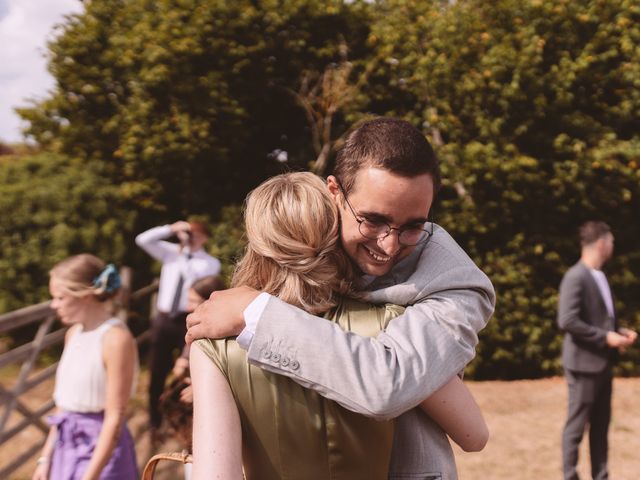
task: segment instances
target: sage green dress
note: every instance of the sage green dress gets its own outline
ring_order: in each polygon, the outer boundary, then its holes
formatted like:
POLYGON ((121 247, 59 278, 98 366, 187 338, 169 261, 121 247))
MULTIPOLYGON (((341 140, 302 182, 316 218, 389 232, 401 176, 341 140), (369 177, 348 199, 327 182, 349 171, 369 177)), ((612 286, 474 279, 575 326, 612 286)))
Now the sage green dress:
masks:
MULTIPOLYGON (((234 396, 242 424, 243 464, 247 480, 326 480, 330 479, 359 480, 387 480, 393 437, 393 421, 381 422, 352 412, 283 376, 264 371, 248 363, 245 351, 232 339, 215 340, 203 339, 195 342, 226 376, 234 396)), ((345 300, 327 316, 328 320, 336 322, 344 329, 366 336, 374 336, 385 327, 389 320, 401 314, 404 308, 393 305, 375 306, 351 300, 345 300)))

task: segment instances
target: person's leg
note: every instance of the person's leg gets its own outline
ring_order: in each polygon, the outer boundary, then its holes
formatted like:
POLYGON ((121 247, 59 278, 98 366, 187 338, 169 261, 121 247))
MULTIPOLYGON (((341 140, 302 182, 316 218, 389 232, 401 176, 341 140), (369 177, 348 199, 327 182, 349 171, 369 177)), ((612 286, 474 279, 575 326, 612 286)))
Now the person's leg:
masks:
POLYGON ((152 326, 150 360, 150 371, 151 377, 149 387, 149 412, 151 428, 156 429, 160 427, 162 421, 162 417, 159 407, 159 398, 163 391, 166 378, 171 369, 173 362, 173 350, 177 348, 181 348, 184 343, 184 335, 186 328, 184 324, 184 315, 180 319, 172 318, 168 315, 160 312, 152 321, 152 326), (180 321, 183 325, 180 329, 180 321))
POLYGON ((612 374, 611 369, 607 369, 604 373, 600 375, 594 403, 589 422, 590 422, 589 438, 592 476, 594 480, 605 480, 609 478, 607 465, 608 459, 608 430, 611 414, 612 374))
POLYGON ((592 405, 592 397, 590 393, 593 389, 591 384, 593 380, 590 375, 582 374, 565 369, 565 375, 568 385, 568 411, 567 418, 562 435, 562 453, 563 475, 564 480, 578 480, 577 466, 579 450, 579 446, 583 436, 585 428, 588 422, 592 405))

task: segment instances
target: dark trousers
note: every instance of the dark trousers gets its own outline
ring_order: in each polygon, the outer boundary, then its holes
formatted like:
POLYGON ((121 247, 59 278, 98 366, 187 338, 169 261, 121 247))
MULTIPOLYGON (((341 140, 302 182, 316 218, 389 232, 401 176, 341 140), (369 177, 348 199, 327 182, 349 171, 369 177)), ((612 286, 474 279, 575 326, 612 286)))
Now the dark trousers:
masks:
POLYGON ((176 351, 180 352, 184 345, 184 337, 186 333, 186 313, 182 312, 172 316, 166 313, 160 312, 151 319, 151 334, 150 367, 151 378, 149 388, 149 414, 151 427, 156 428, 160 426, 162 421, 162 416, 159 406, 159 399, 164 389, 165 381, 173 365, 176 351))
POLYGON ((589 424, 589 439, 592 479, 597 480, 605 480, 609 478, 607 466, 608 452, 608 430, 611 414, 612 374, 611 368, 607 368, 601 373, 582 373, 565 369, 565 376, 567 380, 569 390, 568 413, 562 436, 563 475, 565 480, 579 480, 576 470, 579 448, 585 429, 589 424))

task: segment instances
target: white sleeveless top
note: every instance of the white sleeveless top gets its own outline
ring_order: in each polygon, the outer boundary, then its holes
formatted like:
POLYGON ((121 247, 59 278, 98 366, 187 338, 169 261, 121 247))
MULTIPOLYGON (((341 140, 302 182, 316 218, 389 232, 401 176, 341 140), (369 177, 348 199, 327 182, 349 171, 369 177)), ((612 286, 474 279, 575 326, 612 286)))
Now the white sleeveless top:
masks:
MULTIPOLYGON (((113 326, 124 325, 118 318, 111 318, 93 330, 87 332, 79 330, 69 338, 63 352, 57 369, 55 386, 53 398, 56 406, 63 410, 84 413, 103 411, 105 407, 106 393, 106 371, 103 361, 103 336, 113 326)), ((137 381, 138 371, 138 363, 136 358, 135 372, 130 395, 134 393, 137 381)))

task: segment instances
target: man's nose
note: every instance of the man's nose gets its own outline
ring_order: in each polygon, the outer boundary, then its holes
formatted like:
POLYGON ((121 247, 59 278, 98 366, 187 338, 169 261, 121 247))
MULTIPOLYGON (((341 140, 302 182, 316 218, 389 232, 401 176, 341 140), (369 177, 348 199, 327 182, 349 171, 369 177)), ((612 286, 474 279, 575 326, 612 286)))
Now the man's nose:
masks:
POLYGON ((391 230, 385 238, 378 239, 378 243, 379 247, 383 250, 386 255, 390 256, 394 256, 399 251, 401 247, 399 243, 399 232, 395 230, 391 230))

